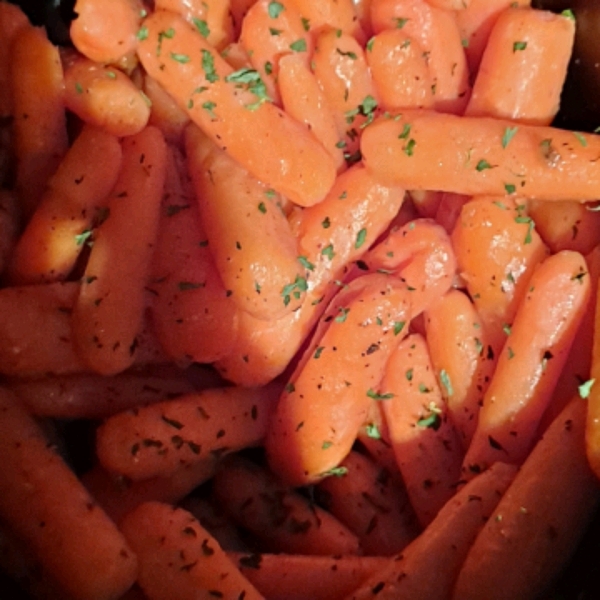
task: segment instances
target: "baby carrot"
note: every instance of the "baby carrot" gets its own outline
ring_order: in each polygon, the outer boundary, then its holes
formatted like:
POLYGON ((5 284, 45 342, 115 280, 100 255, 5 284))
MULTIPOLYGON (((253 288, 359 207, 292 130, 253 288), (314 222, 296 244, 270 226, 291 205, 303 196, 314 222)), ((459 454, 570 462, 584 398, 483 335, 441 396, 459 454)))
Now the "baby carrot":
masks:
POLYGON ((360 27, 355 10, 354 2, 351 0, 322 0, 318 2, 314 2, 311 0, 288 0, 290 4, 294 6, 302 16, 306 27, 310 28, 311 32, 319 32, 320 30, 331 29, 339 30, 355 37, 361 44, 363 40, 363 34, 360 27))
POLYGON ((396 117, 379 119, 364 130, 361 140, 361 150, 366 167, 385 182, 402 185, 409 189, 433 189, 471 195, 511 195, 517 193, 527 198, 550 200, 593 200, 600 197, 600 172, 595 162, 600 150, 600 136, 576 133, 550 127, 519 125, 500 119, 465 117, 429 112, 406 112, 396 117))
POLYGON ((186 110, 190 116, 216 143, 256 177, 296 203, 307 206, 322 200, 333 183, 335 176, 335 164, 327 152, 304 126, 294 120, 268 101, 264 84, 256 71, 244 69, 235 72, 204 39, 199 32, 195 31, 180 17, 166 11, 158 11, 144 21, 144 38, 139 44, 138 55, 147 72, 159 82, 186 110))
POLYGON ((73 315, 73 326, 78 348, 84 361, 91 369, 104 374, 113 374, 123 370, 133 363, 137 343, 136 336, 141 328, 145 304, 145 292, 156 235, 165 175, 166 145, 159 130, 149 126, 137 135, 125 139, 123 143, 123 164, 113 191, 108 201, 108 217, 97 230, 82 282, 81 290, 73 315))
POLYGON ((520 305, 500 356, 492 380, 484 398, 477 428, 463 464, 465 474, 482 471, 498 460, 519 464, 525 459, 534 442, 539 421, 549 401, 584 313, 590 292, 590 278, 584 258, 576 252, 563 251, 548 258, 538 268, 530 279, 527 293, 520 305))
POLYGON ((2 433, 0 437, 0 460, 2 464, 0 475, 0 511, 3 521, 8 522, 30 551, 55 578, 71 597, 78 600, 118 599, 135 582, 137 563, 135 556, 114 524, 96 503, 48 442, 39 426, 27 413, 9 391, 0 388, 0 408, 2 433))
POLYGON ((151 77, 146 74, 143 80, 142 89, 150 101, 151 105, 151 109, 149 119, 149 124, 153 125, 161 130, 167 142, 180 146, 184 129, 190 121, 189 116, 161 86, 151 77))

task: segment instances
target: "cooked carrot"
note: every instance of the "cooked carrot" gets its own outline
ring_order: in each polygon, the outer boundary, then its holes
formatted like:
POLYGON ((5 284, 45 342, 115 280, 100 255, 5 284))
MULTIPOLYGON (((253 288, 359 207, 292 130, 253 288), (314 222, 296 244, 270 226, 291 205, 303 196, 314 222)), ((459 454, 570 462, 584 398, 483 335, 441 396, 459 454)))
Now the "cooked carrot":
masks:
POLYGON ((511 325, 518 306, 527 291, 529 281, 535 269, 547 255, 547 250, 534 228, 534 223, 524 211, 526 205, 509 199, 478 197, 465 204, 452 234, 452 239, 458 263, 458 268, 481 319, 487 343, 492 347, 484 350, 492 360, 498 355, 506 339, 505 327, 511 325))
POLYGON ((147 125, 150 114, 149 102, 126 74, 116 68, 104 67, 84 58, 72 62, 65 70, 65 106, 84 121, 118 137, 133 135, 140 132, 147 125))
POLYGON ((249 389, 233 387, 210 389, 118 414, 106 420, 98 429, 96 443, 96 452, 101 463, 108 471, 126 476, 133 480, 169 475, 182 466, 204 461, 205 456, 217 455, 260 444, 265 436, 275 399, 281 387, 273 386, 259 389, 249 389))
POLYGON ((387 29, 400 29, 410 38, 416 40, 427 55, 427 61, 432 81, 432 91, 434 98, 434 106, 436 110, 458 114, 462 114, 468 98, 469 84, 466 60, 454 14, 430 5, 424 0, 371 0, 371 19, 374 32, 377 34, 387 29))
POLYGON ((435 377, 425 340, 418 334, 412 334, 402 341, 391 354, 382 380, 378 388, 383 398, 382 408, 396 460, 406 486, 407 492, 420 523, 424 528, 433 520, 440 509, 455 494, 455 487, 460 478, 461 463, 463 456, 461 441, 454 425, 449 419, 447 407, 435 377))
POLYGON ((305 298, 307 265, 300 260, 295 239, 285 216, 277 205, 278 197, 273 190, 258 180, 218 147, 197 128, 191 127, 186 130, 186 147, 189 169, 195 189, 199 210, 211 253, 226 290, 237 307, 258 319, 271 320, 276 319, 299 308, 305 298))
POLYGON ((116 63, 135 51, 139 37, 144 37, 139 33, 141 21, 145 13, 142 2, 138 0, 111 0, 103 2, 98 2, 94 0, 76 0, 74 8, 76 15, 70 26, 70 36, 73 43, 79 52, 93 61, 100 63, 116 63))
POLYGON ((234 39, 238 41, 241 30, 243 20, 249 9, 254 4, 256 0, 229 0, 229 7, 234 29, 234 39))
POLYGON ((550 257, 540 265, 531 278, 526 296, 522 300, 500 356, 492 380, 484 398, 476 431, 464 461, 464 474, 481 471, 498 460, 518 464, 522 463, 534 444, 537 427, 553 391, 586 308, 590 290, 590 278, 584 258, 576 252, 564 251, 550 257))
POLYGON ((459 433, 464 450, 468 448, 477 424, 479 409, 492 374, 495 362, 488 357, 486 338, 478 313, 466 294, 458 290, 451 290, 428 309, 425 314, 427 344, 442 394, 447 406, 449 417, 459 433))
POLYGON ((418 40, 407 35, 403 30, 396 29, 382 31, 371 39, 367 46, 366 58, 380 99, 382 109, 391 111, 404 108, 427 108, 432 107, 434 103, 433 82, 425 53, 418 40))
POLYGON ((598 483, 586 460, 584 439, 586 405, 580 398, 575 398, 554 422, 532 451, 474 543, 459 574, 452 597, 457 600, 488 598, 495 600, 529 598, 551 585, 573 553, 591 520, 600 500, 598 483))
POLYGON ((0 276, 4 273, 6 267, 13 253, 18 240, 21 229, 20 224, 18 201, 14 192, 0 188, 0 276))
POLYGON ((332 600, 341 600, 373 573, 383 567, 388 560, 384 557, 368 557, 348 555, 340 556, 315 556, 276 554, 228 553, 241 571, 257 588, 269 600, 332 600))
POLYGON ((103 204, 114 185, 121 165, 122 151, 118 139, 113 135, 87 125, 81 132, 50 179, 45 192, 17 244, 9 266, 9 280, 14 284, 41 283, 66 279, 72 271, 81 252, 92 239, 93 229, 105 216, 106 208, 103 204))
POLYGON ((558 112, 561 92, 564 84, 572 51, 575 33, 575 23, 573 19, 546 11, 523 8, 510 8, 499 15, 489 37, 465 113, 470 116, 492 116, 535 125, 549 125, 558 112))
POLYGON ((37 424, 20 405, 9 391, 2 389, 0 393, 0 411, 2 415, 2 434, 0 438, 0 458, 2 465, 0 476, 0 513, 35 556, 73 598, 84 600, 117 598, 132 585, 136 577, 137 563, 135 556, 114 524, 98 506, 48 442, 37 424))
POLYGON ((469 8, 471 0, 425 0, 431 5, 441 9, 452 11, 461 11, 469 8))
POLYGON ((237 70, 244 68, 251 68, 250 58, 240 42, 233 42, 227 46, 221 53, 221 55, 231 67, 237 70))
POLYGON ((600 175, 594 161, 600 151, 600 136, 576 133, 549 127, 523 125, 517 126, 511 121, 486 118, 464 117, 428 112, 406 112, 396 118, 381 118, 364 130, 361 140, 361 149, 366 166, 384 182, 402 185, 409 189, 433 189, 471 195, 512 195, 517 193, 527 198, 545 200, 593 200, 600 197, 600 175))
POLYGON ((347 600, 365 600, 375 598, 379 600, 395 600, 399 598, 409 598, 413 600, 424 600, 447 597, 464 559, 485 521, 492 515, 505 491, 515 476, 516 469, 509 465, 498 463, 489 470, 462 487, 442 509, 436 518, 422 534, 400 554, 393 559, 380 571, 373 574, 355 591, 347 596, 347 600))
POLYGON ((42 28, 24 27, 17 31, 11 49, 11 87, 14 115, 13 128, 16 163, 16 187, 24 217, 28 218, 37 206, 47 181, 57 168, 68 147, 64 101, 64 78, 58 49, 51 44, 42 28))
POLYGON ((152 264, 152 278, 148 287, 153 293, 151 307, 153 324, 158 338, 167 355, 174 361, 181 364, 188 362, 210 363, 230 353, 235 346, 238 324, 238 311, 234 300, 226 289, 215 266, 209 242, 200 219, 198 207, 182 154, 171 147, 167 153, 167 171, 164 194, 162 202, 158 236, 152 264))
POLYGON ((456 13, 456 18, 465 50, 470 71, 472 75, 476 74, 491 31, 498 17, 502 12, 510 7, 527 7, 531 6, 531 0, 470 0, 468 7, 456 13))
POLYGON ((330 154, 334 160, 338 173, 345 169, 344 153, 340 145, 341 136, 338 131, 334 117, 326 102, 324 95, 314 75, 301 56, 291 54, 282 57, 279 61, 278 85, 284 110, 294 118, 307 126, 330 154))
POLYGON ((212 492, 216 502, 239 524, 259 539, 267 551, 294 554, 343 555, 348 554, 352 555, 361 553, 358 538, 344 525, 333 516, 294 490, 282 484, 268 470, 249 461, 238 458, 227 462, 217 473, 213 481, 212 492))
POLYGON ((307 206, 322 200, 331 186, 335 177, 335 165, 325 150, 302 124, 296 122, 267 100, 263 80, 252 70, 234 71, 197 32, 178 16, 166 11, 157 11, 144 22, 148 37, 139 43, 138 54, 144 67, 187 111, 191 118, 219 145, 256 177, 296 203, 307 206), (190 58, 200 56, 201 60, 190 58))
POLYGON ((91 369, 104 374, 113 374, 123 370, 133 363, 136 346, 136 336, 141 328, 145 304, 145 289, 148 279, 153 248, 157 233, 160 204, 165 176, 166 146, 160 130, 149 126, 137 135, 125 139, 123 143, 123 163, 116 183, 107 205, 109 215, 96 232, 93 246, 83 277, 81 290, 73 315, 73 326, 78 348, 83 360, 91 369))
POLYGON ((259 600, 263 598, 240 572, 215 540, 190 513, 167 504, 155 502, 147 502, 128 514, 121 524, 124 534, 138 555, 140 564, 138 583, 144 592, 153 600, 172 600, 175 588, 178 600, 208 600, 216 597, 231 600, 242 598, 246 600, 259 600))
POLYGON ((317 32, 321 30, 330 29, 340 30, 353 36, 362 44, 364 40, 364 36, 359 25, 354 5, 355 3, 351 0, 323 0, 319 2, 314 2, 310 0, 289 0, 290 4, 296 7, 306 21, 308 26, 312 32, 317 32))
POLYGON ((411 190, 408 192, 415 209, 421 217, 433 219, 436 218, 437 213, 444 197, 444 193, 430 190, 411 190))
POLYGON ((214 0, 155 0, 155 10, 167 10, 179 14, 189 23, 195 27, 211 46, 221 50, 235 39, 233 19, 231 12, 230 1, 214 0))
POLYGON ((352 451, 339 466, 347 471, 342 477, 329 477, 320 482, 317 487, 317 498, 323 507, 337 518, 358 536, 361 548, 366 555, 379 556, 392 555, 399 552, 417 536, 418 531, 408 497, 402 485, 381 467, 365 455, 352 451))
POLYGON ((445 192, 441 194, 441 198, 435 216, 436 221, 445 228, 448 233, 452 233, 458 223, 463 206, 473 198, 473 197, 455 193, 445 192))
POLYGON ((293 2, 286 1, 274 4, 269 0, 257 0, 249 9, 244 19, 239 40, 245 50, 254 69, 259 73, 267 88, 269 95, 276 104, 282 104, 277 84, 279 72, 279 62, 282 57, 292 54, 300 59, 307 68, 313 51, 313 37, 308 32, 308 27, 303 26, 302 17, 294 6, 293 2))

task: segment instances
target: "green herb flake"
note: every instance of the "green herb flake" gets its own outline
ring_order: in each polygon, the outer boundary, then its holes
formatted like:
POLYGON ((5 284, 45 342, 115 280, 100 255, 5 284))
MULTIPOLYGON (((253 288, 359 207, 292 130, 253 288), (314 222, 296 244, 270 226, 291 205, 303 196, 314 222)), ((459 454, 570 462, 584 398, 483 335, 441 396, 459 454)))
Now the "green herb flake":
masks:
POLYGON ((406 370, 405 375, 406 378, 409 382, 413 380, 414 373, 414 369, 412 368, 410 368, 406 370))
POLYGON ((336 52, 341 56, 350 58, 352 60, 357 60, 358 58, 357 54, 355 52, 349 51, 342 51, 341 49, 337 48, 336 47, 336 52))
POLYGON ((293 283, 285 285, 281 292, 282 297, 283 295, 284 306, 288 306, 291 300, 292 295, 296 299, 300 299, 301 293, 307 291, 308 287, 306 278, 299 275, 297 275, 293 283))
POLYGON ((279 16, 285 9, 285 8, 281 3, 274 1, 273 1, 269 3, 268 8, 268 13, 270 17, 274 19, 279 17, 279 16))
POLYGON ((573 11, 570 9, 565 9, 560 13, 561 15, 562 16, 571 20, 574 21, 576 20, 573 11))
POLYGON ((371 37, 366 44, 366 47, 367 51, 371 52, 373 50, 373 46, 375 41, 375 37, 371 37))
POLYGON ((390 392, 388 393, 379 393, 374 391, 373 389, 369 388, 369 389, 366 394, 371 399, 379 401, 392 399, 394 396, 394 394, 390 392))
POLYGON ((255 110, 263 103, 270 100, 266 87, 259 74, 256 70, 248 68, 243 68, 226 76, 225 80, 236 85, 241 87, 246 86, 248 91, 255 95, 258 98, 256 102, 245 106, 250 110, 255 110))
POLYGON ((81 83, 77 82, 75 84, 75 89, 77 94, 83 94, 83 90, 84 91, 82 86, 81 83))
POLYGON ((365 432, 367 436, 368 437, 372 439, 379 440, 382 438, 381 433, 378 427, 375 423, 367 423, 365 426, 365 432))
POLYGON ((329 245, 325 247, 321 250, 321 254, 331 260, 332 260, 335 255, 334 249, 332 244, 329 244, 329 245))
POLYGON ((409 19, 407 18, 397 18, 395 19, 396 23, 396 27, 397 29, 401 29, 405 26, 409 19))
POLYGON ((416 425, 420 427, 426 428, 430 428, 436 431, 439 429, 442 423, 441 415, 441 411, 433 401, 428 408, 428 413, 417 420, 416 425))
POLYGON ((573 134, 576 138, 580 144, 584 148, 588 146, 587 140, 583 134, 579 132, 573 132, 573 134))
POLYGON ((331 222, 329 217, 325 217, 321 223, 321 225, 324 229, 328 229, 331 225, 331 222))
POLYGON ((171 52, 170 55, 171 59, 181 64, 185 64, 190 62, 190 58, 188 55, 179 53, 175 53, 171 52))
POLYGON ((302 266, 306 269, 310 271, 314 271, 315 267, 308 259, 308 258, 304 256, 300 256, 299 255, 298 260, 302 266))
POLYGON ((260 202, 258 205, 258 210, 263 214, 264 214, 268 211, 264 202, 260 202))
POLYGON ((91 241, 92 234, 92 230, 86 230, 81 233, 76 235, 75 236, 75 242, 77 246, 81 246, 87 243, 89 244, 91 241))
POLYGON ((583 399, 589 398, 591 390, 595 383, 595 379, 590 379, 578 386, 579 396, 583 399))
POLYGON ((136 37, 139 41, 143 41, 147 39, 148 39, 148 37, 149 31, 147 26, 142 26, 138 31, 136 35, 136 37))
POLYGON ((206 110, 210 115, 212 119, 216 119, 218 117, 217 116, 214 112, 214 108, 216 107, 216 103, 211 101, 207 101, 202 104, 202 108, 206 110))
POLYGON ((333 444, 333 442, 329 441, 324 441, 322 444, 322 449, 325 450, 329 449, 333 444))
POLYGON ((266 60, 264 68, 265 72, 267 75, 271 75, 273 71, 273 67, 271 62, 266 60))
POLYGON ((205 49, 202 49, 202 67, 204 71, 207 80, 212 83, 218 81, 219 77, 215 71, 214 62, 214 58, 211 52, 205 49))
POLYGON ((502 139, 502 148, 505 149, 518 131, 518 127, 514 126, 516 127, 506 127, 503 134, 502 139))
POLYGON ((335 467, 321 474, 322 477, 326 477, 330 476, 341 477, 347 475, 348 471, 349 470, 345 467, 335 467))
POLYGON ((308 18, 302 17, 301 20, 304 31, 308 32, 310 29, 310 21, 308 18))
POLYGON ((492 169, 493 167, 487 160, 483 159, 480 159, 475 167, 478 172, 481 172, 488 169, 492 169))
POLYGON ((348 313, 349 313, 350 309, 348 308, 343 307, 339 307, 339 314, 335 317, 335 322, 342 323, 346 321, 348 313))
POLYGON ((516 192, 516 187, 514 184, 506 183, 504 186, 505 192, 510 195, 515 194, 516 192))
POLYGON ((405 326, 405 321, 396 321, 398 322, 394 322, 393 332, 395 336, 399 335, 403 330, 405 326))
POLYGON ((290 49, 295 52, 303 52, 307 50, 306 40, 302 38, 290 44, 290 49))
POLYGON ((206 21, 195 17, 192 20, 194 25, 199 33, 205 38, 208 38, 210 34, 210 29, 206 21))
POLYGON ((365 243, 367 234, 367 230, 363 227, 357 234, 356 238, 355 245, 354 244, 355 249, 359 249, 365 243))
POLYGON ((442 369, 439 375, 442 386, 445 388, 447 397, 451 397, 453 394, 453 387, 449 376, 446 370, 442 369))
POLYGON ((527 47, 527 42, 521 41, 517 41, 513 43, 513 53, 515 53, 519 51, 524 51, 527 47))
POLYGON ((416 141, 414 139, 410 139, 407 143, 403 148, 403 150, 407 156, 411 157, 414 153, 414 149, 416 145, 416 141))

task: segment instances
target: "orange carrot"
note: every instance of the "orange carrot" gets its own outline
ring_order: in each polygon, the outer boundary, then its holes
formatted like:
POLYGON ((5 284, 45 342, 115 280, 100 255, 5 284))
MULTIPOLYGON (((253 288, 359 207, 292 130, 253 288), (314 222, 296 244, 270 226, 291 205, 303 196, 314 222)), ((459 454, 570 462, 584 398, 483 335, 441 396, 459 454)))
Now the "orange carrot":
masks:
POLYGON ((147 72, 159 82, 186 110, 192 119, 219 145, 256 177, 296 203, 307 206, 322 200, 335 179, 335 165, 326 151, 306 129, 268 101, 262 81, 256 72, 245 70, 235 72, 198 33, 179 17, 166 11, 157 11, 143 23, 148 36, 139 43, 138 54, 147 72), (201 60, 190 59, 199 56, 201 60))
POLYGON ((166 146, 160 130, 149 126, 140 133, 123 141, 123 164, 107 206, 109 213, 107 218, 98 229, 85 271, 80 294, 73 315, 73 326, 78 348, 83 360, 91 369, 104 374, 113 374, 123 370, 133 363, 136 346, 136 336, 141 328, 145 303, 145 288, 148 278, 153 247, 156 238, 160 205, 165 176, 166 146))
POLYGON ((0 476, 0 513, 4 522, 8 522, 28 548, 73 598, 82 600, 108 598, 117 598, 132 585, 136 577, 137 563, 135 556, 114 524, 94 502, 85 489, 48 442, 40 428, 7 390, 0 389, 0 411, 2 415, 2 434, 0 438, 0 458, 2 465, 0 476))
POLYGON ((312 32, 319 32, 320 30, 331 29, 339 30, 355 37, 361 44, 363 41, 363 32, 361 31, 355 10, 354 3, 352 0, 323 0, 319 2, 313 2, 310 0, 289 0, 290 4, 296 7, 312 32))
POLYGON ((484 398, 476 431, 464 461, 464 473, 479 472, 498 460, 519 464, 525 459, 533 444, 540 419, 549 401, 584 313, 590 292, 590 280, 585 261, 578 253, 564 251, 547 258, 534 273, 529 282, 528 290, 520 305, 501 354, 492 380, 484 398))
POLYGON ((471 195, 493 195, 498 196, 517 193, 527 198, 550 200, 594 200, 600 196, 600 175, 594 161, 600 152, 600 136, 580 134, 549 127, 521 125, 516 127, 513 122, 499 119, 464 117, 429 112, 405 111, 401 116, 380 119, 364 130, 361 140, 361 150, 367 168, 384 182, 402 185, 409 189, 433 189, 471 195))

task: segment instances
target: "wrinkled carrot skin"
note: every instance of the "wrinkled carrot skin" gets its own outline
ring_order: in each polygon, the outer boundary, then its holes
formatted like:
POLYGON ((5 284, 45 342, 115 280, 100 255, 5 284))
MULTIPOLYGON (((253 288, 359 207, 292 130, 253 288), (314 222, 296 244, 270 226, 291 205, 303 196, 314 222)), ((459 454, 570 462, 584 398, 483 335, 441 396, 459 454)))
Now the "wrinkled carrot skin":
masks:
POLYGON ((120 137, 138 134, 146 126, 150 115, 150 105, 126 74, 115 68, 107 68, 86 59, 72 61, 65 71, 65 104, 68 109, 77 115, 85 122, 95 126, 115 136, 120 137))
POLYGON ((409 189, 433 189, 470 195, 485 195, 504 196, 509 191, 531 199, 548 200, 594 200, 600 196, 600 173, 594 162, 600 152, 600 136, 588 134, 584 135, 549 127, 521 125, 505 148, 502 141, 507 129, 514 127, 514 122, 497 119, 465 117, 429 112, 405 111, 401 117, 391 119, 381 118, 364 130, 361 140, 361 149, 365 165, 384 182, 402 185, 409 189))
POLYGON ((179 14, 189 23, 198 28, 209 44, 220 50, 236 39, 234 32, 234 25, 230 9, 230 2, 219 0, 155 0, 155 10, 166 10, 179 14))
POLYGON ((2 416, 2 434, 0 438, 0 455, 3 467, 0 477, 0 512, 4 521, 9 523, 28 548, 73 598, 78 600, 118 598, 135 582, 137 563, 135 556, 114 524, 96 504, 76 477, 50 445, 37 424, 20 405, 9 391, 2 389, 0 393, 0 412, 2 416))
POLYGON ((283 56, 279 61, 278 86, 284 110, 291 116, 308 127, 333 158, 338 173, 342 172, 346 166, 343 150, 339 146, 341 137, 338 131, 334 117, 326 101, 323 93, 314 75, 303 58, 294 54, 283 56))
POLYGON ((487 354, 486 338, 478 313, 466 294, 458 290, 451 290, 425 312, 426 337, 432 364, 435 370, 442 394, 446 403, 449 417, 459 433, 464 451, 468 448, 477 424, 479 408, 493 372, 494 362, 487 354), (449 386, 444 385, 442 373, 448 378, 449 386))
POLYGON ((404 192, 401 188, 383 186, 360 165, 356 165, 338 177, 327 197, 319 204, 295 213, 290 218, 293 230, 299 242, 299 255, 305 256, 314 267, 307 277, 308 288, 306 299, 299 310, 283 318, 272 322, 260 321, 247 315, 241 315, 236 352, 215 364, 224 377, 240 385, 250 386, 263 385, 283 372, 299 349, 319 317, 340 286, 335 282, 342 280, 352 261, 358 260, 385 230, 402 205, 404 192), (365 230, 364 245, 356 244, 359 233, 365 230))
POLYGON ((16 179, 15 184, 24 217, 28 218, 35 210, 47 182, 58 166, 68 147, 64 102, 64 78, 58 49, 50 43, 42 29, 26 26, 17 32, 11 48, 11 86, 14 113, 13 130, 13 139, 16 162, 16 179))
POLYGON ((500 14, 505 10, 511 7, 531 7, 531 0, 470 0, 469 5, 465 10, 457 11, 456 18, 464 45, 465 53, 467 57, 468 64, 472 77, 476 74, 491 31, 500 14))
POLYGON ((305 298, 304 287, 297 282, 305 280, 305 270, 298 258, 297 244, 287 220, 277 204, 277 194, 253 176, 197 129, 192 127, 186 130, 186 148, 189 168, 203 226, 206 232, 208 246, 225 288, 236 306, 257 319, 274 320, 298 309, 305 298))
POLYGON ((212 492, 214 500, 236 522, 261 540, 266 551, 305 555, 355 555, 361 553, 358 537, 349 529, 327 511, 311 502, 293 489, 283 484, 265 468, 249 461, 238 458, 224 464, 213 480, 212 492))
POLYGON ((585 403, 576 397, 558 417, 532 451, 471 548, 458 577, 452 596, 453 600, 476 600, 483 596, 494 600, 509 600, 532 597, 556 578, 561 571, 565 560, 572 555, 592 519, 600 500, 598 482, 586 461, 585 448, 585 403))
POLYGON ((469 116, 492 116, 535 125, 549 125, 558 112, 561 92, 564 84, 575 35, 575 23, 573 19, 545 11, 522 8, 512 8, 503 12, 498 18, 490 34, 465 112, 469 116))
POLYGON ((458 264, 458 268, 481 319, 486 339, 492 350, 485 349, 492 359, 498 354, 506 339, 504 327, 511 324, 518 307, 528 288, 528 283, 535 269, 548 256, 548 251, 530 221, 518 207, 518 200, 478 197, 465 204, 452 234, 452 241, 458 264))
POLYGON ((96 450, 100 463, 110 472, 124 475, 135 481, 152 477, 169 476, 181 466, 203 461, 213 450, 218 453, 229 452, 260 444, 264 438, 275 399, 281 388, 273 386, 261 389, 251 389, 232 387, 210 389, 118 414, 106 420, 98 430, 96 438, 96 450))
POLYGON ((145 286, 148 280, 153 249, 155 244, 166 168, 166 144, 159 130, 149 126, 140 133, 123 140, 123 162, 118 178, 107 204, 109 216, 96 231, 93 247, 83 276, 81 290, 73 315, 73 327, 78 349, 83 360, 93 371, 107 375, 122 371, 132 364, 135 358, 136 337, 141 329, 145 306, 145 286))
POLYGON ((557 381, 567 358, 569 350, 584 314, 590 293, 590 278, 584 258, 576 252, 564 251, 550 257, 540 265, 530 280, 527 293, 521 303, 501 354, 490 385, 485 395, 474 437, 465 458, 463 471, 466 475, 483 470, 498 460, 519 464, 523 462, 534 444, 538 424, 548 404, 557 381))
POLYGON ((142 89, 151 102, 151 109, 148 123, 154 126, 161 130, 167 142, 177 145, 181 144, 184 129, 190 121, 189 116, 174 100, 152 77, 145 75, 142 89))
POLYGON ((137 583, 152 600, 167 600, 173 597, 173 589, 177 589, 177 597, 183 600, 208 600, 216 596, 230 600, 242 597, 246 600, 262 600, 263 598, 240 572, 208 531, 188 512, 170 505, 156 502, 146 502, 126 516, 121 525, 122 530, 139 557, 140 567, 137 583))
POLYGON ((457 114, 462 114, 468 98, 469 86, 469 75, 463 47, 454 14, 430 5, 424 0, 373 0, 371 4, 371 20, 373 29, 376 34, 388 29, 400 29, 412 39, 416 40, 427 54, 427 60, 432 81, 435 110, 457 114))
POLYGON ((79 236, 90 230, 101 215, 101 206, 116 182, 122 159, 122 151, 118 139, 109 133, 89 126, 84 128, 68 151, 48 183, 46 190, 18 242, 10 262, 8 275, 10 283, 17 284, 40 283, 63 280, 68 277, 85 245, 79 236))
POLYGON ((362 43, 364 39, 357 16, 353 0, 325 0, 318 2, 314 2, 310 0, 288 0, 291 5, 295 6, 298 11, 304 18, 308 20, 311 32, 318 32, 319 30, 330 29, 340 30, 353 36, 362 43))
POLYGON ((420 536, 382 569, 371 576, 356 590, 347 596, 345 600, 395 600, 399 598, 409 598, 413 600, 426 600, 446 597, 474 540, 484 524, 494 512, 502 496, 513 480, 516 470, 513 466, 498 462, 490 469, 462 487, 441 510, 436 518, 420 536))
POLYGON ((282 104, 278 87, 279 62, 282 57, 291 54, 298 56, 307 68, 313 49, 313 38, 302 25, 301 16, 291 2, 280 3, 284 8, 275 16, 271 16, 270 0, 259 0, 249 9, 243 22, 239 41, 246 52, 253 67, 259 72, 269 91, 269 95, 276 104, 282 104))
POLYGON ((384 400, 381 406, 388 427, 391 443, 413 508, 422 527, 429 525, 441 508, 455 494, 455 485, 459 480, 463 454, 461 441, 454 425, 448 416, 448 411, 435 377, 425 339, 418 334, 412 334, 399 343, 390 356, 379 388, 382 394, 391 396, 388 400, 384 400), (435 419, 431 426, 421 424, 428 419, 435 419))
POLYGON ((335 180, 335 165, 326 151, 302 124, 296 122, 271 103, 258 100, 258 96, 244 89, 243 85, 224 81, 234 71, 200 35, 178 16, 166 11, 158 11, 144 21, 149 36, 139 43, 138 55, 147 72, 171 94, 199 127, 253 175, 294 202, 304 206, 309 206, 323 199, 335 180), (198 59, 187 61, 183 57, 204 57, 206 70, 198 59), (172 30, 173 34, 166 38, 163 32, 172 30), (198 88, 208 88, 198 93, 198 88))
POLYGON ((74 7, 77 17, 72 21, 70 29, 70 36, 73 43, 79 52, 88 58, 98 63, 117 63, 128 55, 134 52, 138 41, 137 37, 143 13, 143 4, 137 0, 110 0, 103 2, 96 2, 92 0, 77 0, 74 7))
POLYGON ((422 48, 417 40, 410 37, 402 30, 383 30, 371 39, 366 53, 366 57, 383 109, 391 111, 404 108, 429 108, 433 106, 434 100, 430 70, 422 48))
POLYGON ((200 220, 199 211, 182 153, 169 147, 167 154, 167 171, 155 252, 153 257, 151 279, 148 287, 153 293, 151 303, 152 321, 158 338, 166 354, 179 365, 188 362, 210 363, 229 354, 235 345, 238 325, 238 312, 234 301, 225 288, 214 262, 204 228, 200 220))
MULTIPOLYGON (((326 102, 333 112, 342 141, 345 142, 344 148, 345 154, 352 155, 357 149, 362 127, 369 118, 361 107, 366 102, 377 102, 377 95, 362 46, 349 34, 343 32, 339 34, 337 30, 325 30, 317 36, 312 60, 313 70, 325 97, 326 102)), ((374 113, 369 113, 371 120, 374 113)), ((374 110, 371 106, 368 110, 374 110)))
POLYGON ((394 478, 370 458, 353 450, 341 463, 341 467, 347 469, 347 473, 340 477, 329 477, 320 482, 317 488, 317 496, 325 509, 332 514, 357 535, 364 554, 370 556, 390 556, 401 551, 418 535, 419 530, 405 490, 398 480, 394 478))

